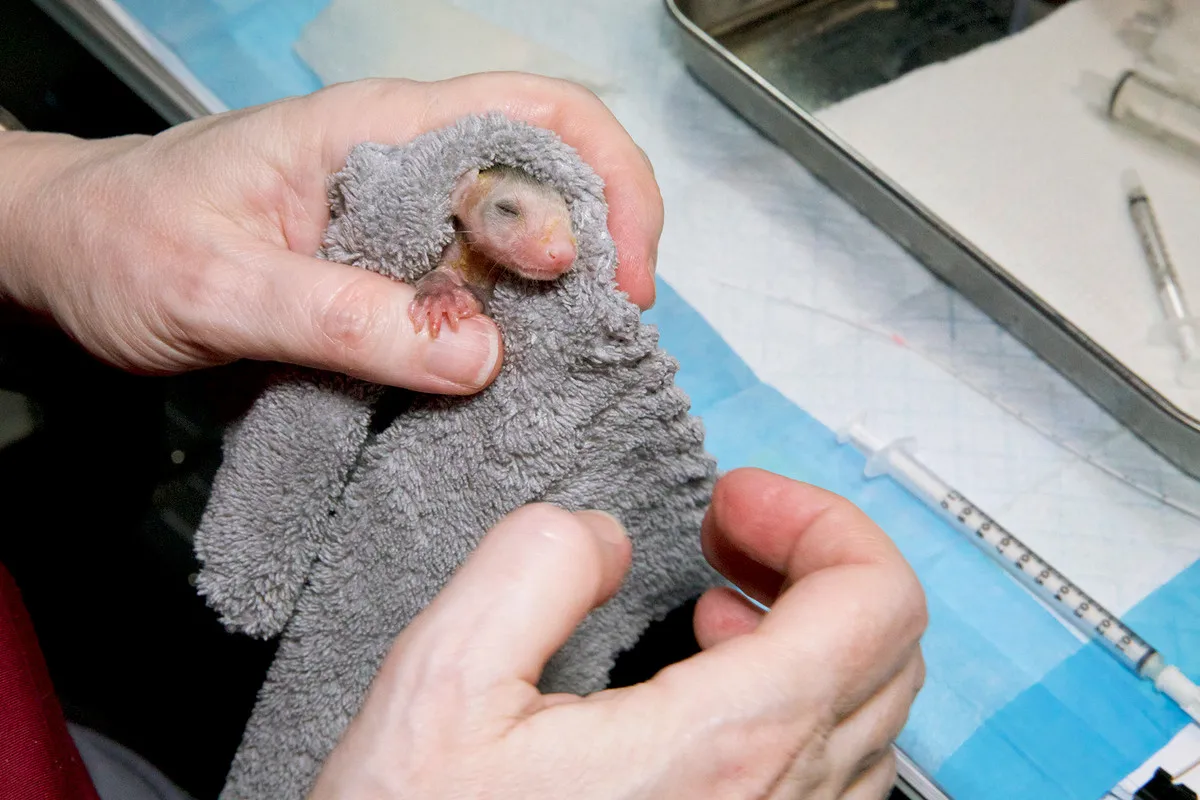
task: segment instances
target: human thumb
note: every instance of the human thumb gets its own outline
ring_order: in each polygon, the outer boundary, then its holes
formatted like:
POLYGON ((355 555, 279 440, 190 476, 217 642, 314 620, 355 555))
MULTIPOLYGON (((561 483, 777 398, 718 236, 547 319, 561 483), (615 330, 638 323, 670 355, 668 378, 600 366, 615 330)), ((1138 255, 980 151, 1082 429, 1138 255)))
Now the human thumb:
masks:
MULTIPOLYGON (((389 796, 434 797, 467 796, 446 788, 464 775, 479 777, 480 747, 511 729, 515 721, 543 708, 535 685, 545 663, 589 612, 615 592, 630 563, 630 544, 617 520, 597 512, 572 513, 548 504, 533 504, 517 510, 496 524, 436 598, 399 635, 383 661, 362 706, 328 760, 310 797, 314 799, 389 796)), ((530 796, 496 791, 489 785, 487 795, 530 796)), ((507 763, 506 769, 519 771, 521 764, 507 763)))
POLYGON ((491 530, 441 593, 398 639, 393 652, 403 660, 455 664, 458 680, 478 694, 497 684, 516 680, 535 686, 546 661, 558 650, 590 610, 606 601, 618 588, 630 562, 631 546, 620 524, 609 515, 591 511, 572 513, 548 504, 531 504, 512 513, 491 530))
POLYGON ((238 290, 224 291, 218 320, 209 321, 219 329, 218 337, 231 357, 283 362, 342 373, 380 384, 439 394, 473 394, 490 383, 498 373, 504 351, 500 331, 491 319, 479 315, 460 321, 457 332, 444 325, 435 339, 426 330, 416 334, 407 312, 416 290, 408 285, 356 267, 324 261, 285 250, 273 250, 254 259, 256 269, 240 275, 255 275, 238 290))

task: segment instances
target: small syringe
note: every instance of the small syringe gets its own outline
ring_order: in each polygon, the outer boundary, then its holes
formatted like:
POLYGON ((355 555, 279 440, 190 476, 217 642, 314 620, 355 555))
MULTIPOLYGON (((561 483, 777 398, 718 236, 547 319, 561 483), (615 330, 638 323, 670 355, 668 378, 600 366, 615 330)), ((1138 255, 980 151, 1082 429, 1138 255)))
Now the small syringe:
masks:
POLYGON ((1193 719, 1200 723, 1200 688, 1175 666, 1168 665, 1162 655, 1108 611, 1020 541, 914 458, 911 452, 915 440, 907 439, 885 442, 868 431, 861 422, 854 421, 837 434, 840 442, 848 442, 868 457, 864 473, 868 478, 887 474, 939 513, 1070 626, 1099 643, 1124 666, 1172 699, 1193 719))
POLYGON ((1200 338, 1197 331, 1198 321, 1192 314, 1178 276, 1169 256, 1150 201, 1136 171, 1129 169, 1122 174, 1122 182, 1126 195, 1128 209, 1165 316, 1164 322, 1152 329, 1156 340, 1172 342, 1178 346, 1182 358, 1177 377, 1181 385, 1189 387, 1200 387, 1200 338))

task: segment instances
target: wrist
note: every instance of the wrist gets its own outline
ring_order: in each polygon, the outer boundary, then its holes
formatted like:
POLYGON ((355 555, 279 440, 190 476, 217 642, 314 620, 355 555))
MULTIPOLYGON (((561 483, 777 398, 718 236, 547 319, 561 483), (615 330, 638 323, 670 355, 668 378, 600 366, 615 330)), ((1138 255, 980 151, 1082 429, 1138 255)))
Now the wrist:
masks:
POLYGON ((56 251, 64 236, 81 221, 77 203, 83 191, 80 168, 121 140, 86 140, 63 134, 4 130, 0 132, 0 206, 0 303, 16 305, 37 313, 51 312, 49 300, 54 294, 54 276, 61 260, 56 251))

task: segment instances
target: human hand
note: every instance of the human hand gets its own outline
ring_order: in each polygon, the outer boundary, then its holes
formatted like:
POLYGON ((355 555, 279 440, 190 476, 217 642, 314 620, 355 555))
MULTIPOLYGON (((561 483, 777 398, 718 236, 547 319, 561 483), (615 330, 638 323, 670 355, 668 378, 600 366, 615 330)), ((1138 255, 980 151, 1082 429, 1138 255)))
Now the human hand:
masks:
POLYGON ((286 362, 342 372, 374 382, 431 392, 469 395, 489 383, 498 372, 503 351, 496 325, 484 316, 465 321, 458 332, 436 338, 414 332, 406 314, 414 289, 367 271, 313 258, 328 220, 325 178, 340 169, 352 146, 365 141, 401 143, 470 114, 496 110, 558 133, 605 180, 610 229, 619 254, 618 283, 634 302, 647 308, 654 297, 653 270, 663 205, 648 160, 598 98, 574 84, 535 76, 491 73, 432 83, 380 79, 337 85, 309 95, 185 123, 156 136, 87 141, 55 135, 0 132, 0 297, 51 317, 91 352, 114 365, 142 373, 170 373, 246 359, 286 362))
POLYGON ((310 800, 402 797, 581 798, 787 798, 860 800, 885 797, 894 783, 895 768, 890 744, 901 729, 925 672, 918 644, 926 620, 922 589, 891 541, 853 505, 824 491, 756 470, 739 470, 720 479, 702 533, 708 559, 755 599, 773 605, 766 616, 730 589, 711 590, 698 602, 694 627, 705 652, 665 669, 646 683, 587 696, 541 695, 535 688, 542 668, 588 611, 614 594, 630 562, 630 544, 614 519, 594 512, 570 513, 550 506, 527 506, 504 519, 484 540, 442 593, 394 642, 361 709, 318 777, 310 800))

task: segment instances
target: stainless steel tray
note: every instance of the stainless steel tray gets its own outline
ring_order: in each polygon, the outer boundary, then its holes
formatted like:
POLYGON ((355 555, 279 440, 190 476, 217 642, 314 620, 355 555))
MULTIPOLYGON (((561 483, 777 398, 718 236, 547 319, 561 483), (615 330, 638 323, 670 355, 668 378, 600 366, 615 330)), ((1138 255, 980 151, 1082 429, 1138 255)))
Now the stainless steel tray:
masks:
MULTIPOLYGON (((693 74, 715 94, 860 211, 940 277, 1083 390, 1114 417, 1186 473, 1200 479, 1200 422, 1168 400, 997 264, 850 149, 799 104, 796 94, 806 94, 810 104, 835 99, 821 96, 823 86, 787 80, 788 36, 780 33, 785 27, 801 25, 797 12, 831 14, 833 0, 664 0, 668 14, 678 24, 684 60, 693 74), (757 70, 736 53, 755 53, 757 70)), ((860 8, 871 4, 865 0, 840 4, 860 8)))

